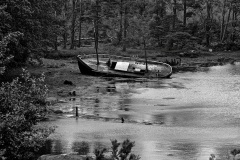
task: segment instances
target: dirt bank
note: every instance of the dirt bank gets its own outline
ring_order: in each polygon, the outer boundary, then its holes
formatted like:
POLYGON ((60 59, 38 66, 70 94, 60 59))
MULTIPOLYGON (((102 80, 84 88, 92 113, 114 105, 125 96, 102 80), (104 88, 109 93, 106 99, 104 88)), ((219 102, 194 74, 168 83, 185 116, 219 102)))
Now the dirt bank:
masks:
MULTIPOLYGON (((46 76, 46 82, 48 86, 49 90, 49 95, 50 99, 54 100, 54 97, 58 99, 64 97, 72 97, 71 92, 75 90, 77 85, 79 90, 80 88, 83 92, 90 92, 90 90, 85 90, 90 86, 96 83, 96 81, 99 81, 100 79, 89 76, 85 76, 81 74, 78 68, 76 56, 73 56, 69 58, 59 59, 43 59, 43 65, 35 67, 29 65, 28 69, 33 75, 38 75, 44 72, 46 76), (64 84, 64 81, 71 81, 73 84, 64 84)), ((196 57, 190 57, 186 56, 181 57, 178 55, 171 54, 167 55, 166 53, 159 56, 154 57, 150 56, 150 58, 159 61, 166 61, 166 60, 170 61, 173 59, 179 60, 179 56, 181 59, 181 63, 174 67, 174 72, 185 71, 196 71, 200 68, 202 68, 217 65, 222 65, 226 63, 232 63, 236 61, 240 62, 240 51, 238 52, 217 52, 200 55, 196 57)))

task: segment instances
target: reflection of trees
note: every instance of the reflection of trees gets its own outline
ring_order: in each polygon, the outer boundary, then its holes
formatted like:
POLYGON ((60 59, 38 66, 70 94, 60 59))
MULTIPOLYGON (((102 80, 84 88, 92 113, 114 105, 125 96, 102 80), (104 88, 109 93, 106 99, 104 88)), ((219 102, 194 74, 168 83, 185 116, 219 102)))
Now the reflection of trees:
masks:
POLYGON ((133 103, 132 102, 132 100, 127 97, 123 95, 120 95, 120 100, 118 101, 119 109, 119 110, 123 110, 127 111, 131 110, 129 108, 129 104, 133 103))
POLYGON ((61 141, 62 140, 54 140, 53 143, 53 152, 56 154, 62 154, 64 151, 63 152, 64 148, 63 150, 63 145, 61 141))
POLYGON ((193 159, 197 158, 201 151, 200 145, 199 144, 191 143, 174 143, 174 145, 173 143, 171 147, 170 145, 170 150, 172 150, 176 152, 177 156, 178 157, 183 160, 189 159, 193 159))
POLYGON ((76 152, 81 155, 85 155, 89 153, 90 148, 88 142, 83 141, 81 142, 74 142, 72 146, 72 150, 75 152, 76 152))
POLYGON ((38 153, 41 155, 47 154, 51 154, 52 152, 52 140, 48 140, 44 143, 46 144, 40 149, 38 153))
POLYGON ((105 148, 108 148, 107 145, 100 142, 99 141, 95 141, 94 144, 94 151, 96 149, 101 150, 105 148))
POLYGON ((130 121, 132 116, 128 114, 119 114, 119 119, 124 118, 125 121, 130 121))
POLYGON ((94 104, 93 113, 94 115, 98 116, 100 112, 99 113, 100 102, 101 102, 99 98, 97 98, 94 100, 94 104))
MULTIPOLYGON (((191 124, 192 125, 195 123, 199 123, 198 122, 197 120, 201 118, 193 112, 191 111, 185 111, 183 112, 179 112, 173 113, 175 112, 165 113, 161 113, 153 115, 152 116, 152 121, 155 122, 159 122, 163 123, 167 125, 176 125, 180 126, 189 125, 191 124)), ((197 125, 199 124, 195 124, 197 125)))
POLYGON ((98 99, 97 97, 94 101, 95 105, 93 106, 96 108, 101 107, 99 105, 100 101, 99 97, 98 99))

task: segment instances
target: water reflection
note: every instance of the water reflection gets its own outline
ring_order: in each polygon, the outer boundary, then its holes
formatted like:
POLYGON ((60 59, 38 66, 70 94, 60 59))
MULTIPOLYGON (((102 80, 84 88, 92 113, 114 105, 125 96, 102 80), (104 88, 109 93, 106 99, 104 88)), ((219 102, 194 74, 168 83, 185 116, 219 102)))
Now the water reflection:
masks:
POLYGON ((73 151, 78 153, 80 155, 87 155, 90 151, 89 143, 84 141, 80 142, 74 142, 72 145, 72 149, 73 151))
POLYGON ((66 143, 68 142, 64 141, 63 141, 59 139, 55 140, 54 139, 54 143, 49 143, 46 145, 50 145, 52 148, 51 149, 54 154, 61 154, 67 151, 65 147, 66 147, 66 143))
POLYGON ((168 148, 172 151, 172 155, 174 156, 177 155, 177 158, 182 160, 191 159, 195 159, 195 158, 200 156, 198 156, 199 152, 199 149, 198 144, 190 143, 183 143, 179 142, 181 143, 176 143, 169 147, 171 148, 168 148))
MULTIPOLYGON (((214 153, 223 159, 229 148, 239 147, 240 141, 240 103, 239 99, 240 81, 240 65, 228 65, 222 66, 211 67, 208 71, 192 73, 193 72, 180 73, 173 75, 172 79, 133 81, 114 78, 102 81, 86 88, 79 98, 78 98, 68 106, 78 105, 80 109, 80 119, 75 121, 71 119, 61 120, 53 123, 59 126, 56 132, 62 135, 59 139, 55 137, 51 148, 54 153, 69 151, 86 151, 83 153, 93 153, 96 147, 110 147, 110 139, 122 140, 129 138, 136 141, 136 146, 135 150, 144 160, 151 156, 151 160, 160 159, 177 159, 181 160, 186 159, 208 159, 210 154, 214 153), (83 119, 84 117, 92 116, 94 120, 83 119), (121 118, 125 118, 125 123, 121 124, 121 118), (71 134, 65 132, 71 130, 71 134)), ((67 108, 68 104, 64 103, 63 107, 67 108)))

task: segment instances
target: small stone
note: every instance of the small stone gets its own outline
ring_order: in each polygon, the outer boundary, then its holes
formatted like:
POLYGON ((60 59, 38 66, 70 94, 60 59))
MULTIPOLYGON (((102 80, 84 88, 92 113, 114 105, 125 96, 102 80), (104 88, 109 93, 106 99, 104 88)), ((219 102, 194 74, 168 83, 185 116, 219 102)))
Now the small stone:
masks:
POLYGON ((76 96, 76 91, 73 91, 72 94, 74 96, 76 96))
POLYGON ((63 114, 63 111, 59 110, 55 110, 54 113, 57 114, 63 114))
POLYGON ((71 81, 65 80, 64 83, 66 85, 73 85, 73 82, 71 81))

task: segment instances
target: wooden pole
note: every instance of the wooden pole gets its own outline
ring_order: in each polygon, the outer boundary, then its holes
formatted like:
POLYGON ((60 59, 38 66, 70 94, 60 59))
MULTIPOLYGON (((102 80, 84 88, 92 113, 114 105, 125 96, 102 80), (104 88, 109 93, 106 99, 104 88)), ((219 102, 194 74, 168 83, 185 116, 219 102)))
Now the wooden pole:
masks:
POLYGON ((147 57, 146 46, 145 37, 143 41, 144 42, 144 46, 145 58, 146 68, 146 72, 148 72, 148 66, 147 57))
POLYGON ((76 107, 76 117, 80 116, 78 114, 78 107, 76 107))

